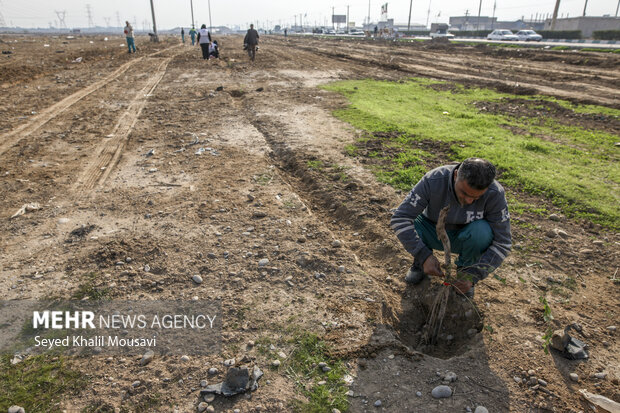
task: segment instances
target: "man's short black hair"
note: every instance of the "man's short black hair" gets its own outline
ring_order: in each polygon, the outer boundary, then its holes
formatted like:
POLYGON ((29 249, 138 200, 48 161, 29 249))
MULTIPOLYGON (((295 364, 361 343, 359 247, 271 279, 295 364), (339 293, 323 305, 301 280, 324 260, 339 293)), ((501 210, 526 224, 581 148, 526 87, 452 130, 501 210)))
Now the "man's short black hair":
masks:
POLYGON ((473 189, 482 190, 488 188, 496 177, 496 169, 494 165, 485 159, 479 158, 468 158, 462 162, 458 169, 458 179, 464 179, 473 189))

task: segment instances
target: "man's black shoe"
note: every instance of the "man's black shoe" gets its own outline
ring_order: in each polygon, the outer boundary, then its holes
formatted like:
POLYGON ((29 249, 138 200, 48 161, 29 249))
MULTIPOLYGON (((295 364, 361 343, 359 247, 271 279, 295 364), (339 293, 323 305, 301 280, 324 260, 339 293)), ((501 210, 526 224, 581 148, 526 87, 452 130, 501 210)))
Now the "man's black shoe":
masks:
POLYGON ((414 263, 408 271, 405 277, 405 281, 409 284, 416 285, 422 282, 428 276, 424 272, 421 267, 414 263))

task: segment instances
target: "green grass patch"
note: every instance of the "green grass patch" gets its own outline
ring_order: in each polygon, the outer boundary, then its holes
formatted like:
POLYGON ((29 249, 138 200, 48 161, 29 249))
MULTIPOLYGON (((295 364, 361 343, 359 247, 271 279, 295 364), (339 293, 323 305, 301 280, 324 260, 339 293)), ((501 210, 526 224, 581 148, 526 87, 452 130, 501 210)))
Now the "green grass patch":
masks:
POLYGON ((79 372, 68 367, 65 357, 59 356, 41 355, 29 357, 15 365, 11 364, 9 355, 0 357, 0 411, 7 411, 10 406, 17 405, 22 407, 28 412, 58 412, 62 410, 59 405, 62 400, 66 400, 68 395, 77 395, 87 382, 84 376, 79 372))
MULTIPOLYGON (((618 136, 606 132, 561 124, 551 119, 540 120, 533 112, 532 117, 513 117, 508 114, 480 112, 474 103, 499 101, 504 98, 521 99, 517 96, 479 88, 466 88, 461 85, 427 79, 417 78, 404 83, 387 81, 361 80, 336 82, 323 87, 348 97, 350 104, 347 108, 336 110, 334 115, 360 129, 368 131, 371 139, 380 143, 380 148, 373 147, 364 155, 378 160, 373 167, 379 180, 408 191, 428 169, 428 164, 436 155, 420 149, 419 143, 425 142, 449 148, 441 161, 458 161, 473 156, 483 157, 493 162, 501 172, 501 182, 511 187, 539 196, 547 197, 567 215, 587 219, 615 230, 620 229, 620 211, 617 207, 620 177, 619 156, 614 144, 619 140, 618 136)), ((583 113, 596 113, 606 116, 618 116, 618 110, 591 105, 577 108, 583 113)), ((367 137, 356 144, 358 153, 369 144, 367 137)), ((562 106, 577 110, 574 105, 563 102, 562 106)), ((548 99, 561 104, 558 99, 548 99)), ((526 101, 534 97, 522 97, 526 101)))
POLYGON ((307 403, 297 400, 292 402, 292 407, 296 412, 309 413, 331 412, 334 408, 344 412, 348 409, 347 388, 343 379, 347 371, 342 361, 330 357, 326 343, 313 334, 305 333, 292 339, 296 345, 288 362, 287 373, 295 382, 303 394, 307 399, 307 403), (323 361, 332 370, 325 372, 318 365, 323 361))
POLYGON ((109 294, 109 289, 104 287, 100 287, 96 286, 96 281, 98 274, 94 272, 84 274, 84 278, 81 284, 79 284, 78 289, 72 294, 72 299, 81 300, 85 298, 92 300, 100 300, 106 298, 109 294))
POLYGON ((308 160, 307 163, 308 168, 319 171, 323 169, 323 162, 319 160, 308 160))

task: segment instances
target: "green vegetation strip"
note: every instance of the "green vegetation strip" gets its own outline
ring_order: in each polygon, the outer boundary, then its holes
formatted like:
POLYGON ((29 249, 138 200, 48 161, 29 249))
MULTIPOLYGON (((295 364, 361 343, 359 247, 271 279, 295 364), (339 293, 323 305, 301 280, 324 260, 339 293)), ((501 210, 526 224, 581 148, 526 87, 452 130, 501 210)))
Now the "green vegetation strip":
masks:
MULTIPOLYGON (((552 118, 536 117, 534 109, 532 117, 480 111, 485 102, 503 102, 509 105, 516 100, 554 102, 577 113, 600 114, 617 120, 620 116, 619 110, 590 105, 583 107, 548 97, 535 96, 521 97, 480 88, 466 88, 459 84, 416 78, 406 82, 395 82, 368 80, 344 81, 326 85, 325 89, 341 93, 349 99, 350 106, 333 112, 336 116, 358 128, 370 132, 355 145, 359 148, 378 136, 382 148, 366 155, 380 159, 375 171, 379 179, 407 192, 439 156, 429 152, 428 145, 420 146, 425 142, 431 142, 430 147, 449 146, 448 154, 440 155, 456 161, 475 156, 487 158, 496 164, 502 173, 500 180, 506 185, 537 195, 545 196, 569 215, 585 218, 613 229, 620 229, 619 191, 620 173, 618 166, 618 136, 607 132, 562 124, 552 118)), ((356 155, 356 149, 350 146, 344 149, 351 157, 356 155)))
POLYGON ((295 382, 308 401, 304 402, 298 400, 293 402, 292 406, 295 411, 305 413, 331 412, 334 408, 344 412, 348 410, 347 388, 343 379, 347 371, 342 361, 330 357, 326 344, 314 334, 305 333, 295 338, 296 347, 291 356, 286 372, 295 382), (325 363, 330 370, 325 373, 318 363, 325 363))
POLYGON ((0 411, 6 412, 11 405, 18 405, 22 407, 28 412, 61 412, 59 402, 66 399, 66 394, 77 394, 83 387, 86 382, 81 373, 73 370, 66 365, 65 357, 42 355, 30 357, 15 365, 11 365, 10 356, 6 355, 0 359, 0 411))

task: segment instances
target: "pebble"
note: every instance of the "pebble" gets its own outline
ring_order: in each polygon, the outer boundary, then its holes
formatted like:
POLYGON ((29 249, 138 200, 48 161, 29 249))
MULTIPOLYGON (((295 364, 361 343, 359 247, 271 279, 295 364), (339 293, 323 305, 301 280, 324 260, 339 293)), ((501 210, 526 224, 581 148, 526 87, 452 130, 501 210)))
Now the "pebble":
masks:
POLYGON ((202 387, 207 387, 208 383, 207 380, 201 380, 200 385, 202 387))
POLYGON ((344 266, 340 266, 337 268, 337 272, 339 273, 343 273, 345 272, 345 268, 344 266))
POLYGON ((422 392, 418 391, 416 393, 417 398, 418 397, 422 397, 422 392))
POLYGON ((452 391, 450 387, 445 385, 441 385, 434 388, 431 393, 432 397, 437 399, 442 398, 447 398, 451 396, 452 395, 452 391))
POLYGON ((474 335, 478 332, 477 330, 472 328, 467 330, 467 334, 470 336, 474 335))
POLYGON ((57 224, 65 224, 69 222, 70 220, 67 218, 59 218, 57 222, 59 223, 57 224))
POLYGON ((600 373, 595 373, 594 376, 595 378, 600 379, 605 379, 607 375, 607 373, 605 372, 598 372, 600 373))
POLYGON ((374 406, 377 407, 383 406, 382 405, 382 404, 381 400, 377 400, 374 402, 374 406))
POLYGON ((208 404, 204 402, 202 402, 198 404, 197 408, 198 412, 203 412, 207 410, 208 404))
POLYGON ((579 377, 578 374, 574 373, 570 373, 570 375, 569 376, 572 381, 577 382, 579 381, 579 377))
POLYGON ((217 372, 219 372, 217 368, 209 368, 208 370, 208 374, 211 375, 215 375, 219 373, 217 372))
POLYGON ((616 326, 608 326, 607 329, 608 330, 612 332, 614 332, 618 329, 617 328, 616 326))
POLYGON ((335 409, 332 409, 331 413, 340 413, 342 412, 338 409, 334 408, 335 409))
POLYGON ((530 384, 531 385, 533 386, 538 384, 538 380, 535 376, 531 376, 529 380, 530 384))
POLYGON ((197 274, 192 276, 192 280, 198 285, 202 283, 203 281, 202 277, 199 275, 197 274))
POLYGON ((443 376, 443 380, 449 382, 454 382, 456 381, 458 376, 453 372, 448 372, 443 376))
POLYGON ((530 376, 534 376, 536 372, 534 372, 536 371, 531 369, 527 371, 527 375, 530 376))
POLYGON ((190 356, 184 355, 180 357, 181 361, 186 362, 187 362, 191 359, 188 357, 190 356))
POLYGON ((339 240, 334 240, 334 242, 333 240, 331 244, 332 246, 332 247, 336 248, 340 248, 342 246, 342 242, 339 240))
POLYGON ((517 384, 520 384, 522 381, 520 377, 516 376, 514 376, 513 379, 517 384))
POLYGON ((272 361, 271 365, 276 368, 280 366, 281 364, 280 360, 276 359, 272 361))
POLYGON ((552 221, 561 221, 561 216, 560 216, 557 214, 554 213, 549 215, 548 219, 552 221))
POLYGON ((227 367, 231 367, 235 365, 236 364, 236 360, 233 358, 224 361, 224 365, 227 367))
POLYGON ((538 384, 539 384, 544 387, 546 387, 548 383, 544 380, 540 379, 538 379, 538 384))
POLYGON ((214 401, 215 399, 215 395, 211 393, 204 395, 203 399, 205 402, 210 403, 214 401))
POLYGON ((477 406, 475 410, 474 409, 474 413, 488 413, 488 409, 483 406, 477 406))
POLYGON ((25 409, 19 406, 15 405, 8 408, 8 413, 25 413, 25 409))
POLYGON ((286 359, 287 357, 287 355, 282 351, 280 351, 277 354, 279 355, 277 356, 283 359, 286 359))
POLYGON ((137 388, 135 387, 139 387, 141 383, 139 380, 137 380, 132 383, 132 387, 137 388))
POLYGON ((208 406, 206 411, 209 413, 211 413, 215 412, 215 408, 212 406, 208 406))
POLYGON ((258 263, 258 267, 261 268, 267 266, 269 264, 269 260, 266 258, 262 258, 258 263))
POLYGON ((566 238, 568 238, 568 233, 565 231, 560 229, 556 229, 558 230, 555 230, 559 236, 565 239, 566 238))
POLYGON ((148 350, 142 357, 141 362, 140 360, 140 365, 144 366, 151 362, 154 356, 154 352, 152 350, 148 350))

